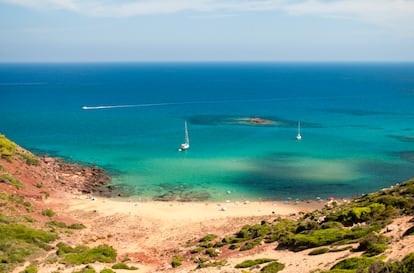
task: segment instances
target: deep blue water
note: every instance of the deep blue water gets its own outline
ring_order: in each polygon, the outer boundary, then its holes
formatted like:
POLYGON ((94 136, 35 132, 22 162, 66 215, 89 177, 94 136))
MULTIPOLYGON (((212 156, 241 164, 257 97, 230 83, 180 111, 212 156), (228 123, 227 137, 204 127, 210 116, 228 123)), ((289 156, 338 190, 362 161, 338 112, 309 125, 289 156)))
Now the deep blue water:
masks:
POLYGON ((138 198, 151 198, 173 192, 173 195, 190 194, 201 197, 209 196, 209 200, 273 199, 353 196, 373 191, 414 177, 414 64, 372 64, 228 63, 159 63, 155 64, 0 64, 0 132, 26 148, 38 153, 64 157, 76 161, 95 163, 113 173, 113 184, 138 198), (176 150, 184 139, 184 120, 188 121, 191 149, 181 153, 176 150), (239 124, 241 118, 264 118, 274 121, 270 126, 239 124), (83 106, 115 106, 130 105, 129 107, 83 110, 83 106), (296 141, 298 120, 301 124, 302 141, 296 141))

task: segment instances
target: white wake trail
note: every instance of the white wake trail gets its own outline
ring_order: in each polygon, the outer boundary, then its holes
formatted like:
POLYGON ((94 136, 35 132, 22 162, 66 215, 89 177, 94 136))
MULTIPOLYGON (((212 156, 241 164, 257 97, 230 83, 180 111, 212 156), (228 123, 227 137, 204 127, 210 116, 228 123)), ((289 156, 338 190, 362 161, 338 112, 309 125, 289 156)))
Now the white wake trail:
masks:
POLYGON ((152 103, 150 104, 143 104, 125 105, 112 105, 94 106, 83 106, 82 109, 87 110, 108 109, 119 108, 125 108, 142 107, 161 106, 171 105, 178 104, 183 104, 181 103, 152 103))
POLYGON ((142 107, 165 106, 178 105, 201 104, 210 104, 227 103, 250 102, 268 102, 273 101, 308 100, 323 100, 327 99, 350 98, 359 98, 362 96, 341 96, 337 97, 326 96, 322 97, 294 97, 276 98, 240 99, 219 100, 203 101, 196 101, 176 102, 154 103, 139 104, 123 105, 112 105, 90 106, 83 106, 82 109, 87 110, 109 109, 118 108, 125 108, 142 107))

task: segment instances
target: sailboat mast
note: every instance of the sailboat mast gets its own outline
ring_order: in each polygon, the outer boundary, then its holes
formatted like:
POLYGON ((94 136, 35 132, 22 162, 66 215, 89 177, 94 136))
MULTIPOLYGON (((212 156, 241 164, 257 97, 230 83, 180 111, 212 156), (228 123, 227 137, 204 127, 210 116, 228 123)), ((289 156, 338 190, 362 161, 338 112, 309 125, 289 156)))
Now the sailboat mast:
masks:
POLYGON ((187 123, 185 120, 185 143, 188 144, 189 144, 189 137, 188 132, 187 123))
POLYGON ((302 136, 301 138, 300 129, 300 120, 298 123, 298 132, 297 137, 296 135, 297 140, 301 140, 302 136))

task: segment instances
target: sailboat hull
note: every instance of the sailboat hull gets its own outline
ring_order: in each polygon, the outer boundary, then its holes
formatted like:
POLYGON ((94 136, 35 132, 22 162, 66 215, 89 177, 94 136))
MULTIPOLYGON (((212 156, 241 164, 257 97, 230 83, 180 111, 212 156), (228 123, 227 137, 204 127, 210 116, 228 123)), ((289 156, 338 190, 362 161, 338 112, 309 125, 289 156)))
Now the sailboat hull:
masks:
POLYGON ((189 149, 190 145, 189 147, 189 144, 185 143, 183 145, 182 143, 179 149, 177 150, 181 152, 181 151, 185 151, 185 150, 189 149))

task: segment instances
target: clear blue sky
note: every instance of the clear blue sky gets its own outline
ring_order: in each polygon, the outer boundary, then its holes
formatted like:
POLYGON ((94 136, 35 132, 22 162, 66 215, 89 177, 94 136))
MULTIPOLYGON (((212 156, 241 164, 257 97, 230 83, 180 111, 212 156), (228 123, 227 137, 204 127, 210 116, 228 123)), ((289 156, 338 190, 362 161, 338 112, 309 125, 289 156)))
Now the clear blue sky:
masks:
POLYGON ((414 0, 100 0, 0 0, 0 62, 27 62, 138 61, 414 61, 414 0))

